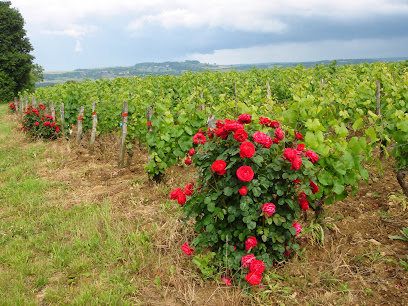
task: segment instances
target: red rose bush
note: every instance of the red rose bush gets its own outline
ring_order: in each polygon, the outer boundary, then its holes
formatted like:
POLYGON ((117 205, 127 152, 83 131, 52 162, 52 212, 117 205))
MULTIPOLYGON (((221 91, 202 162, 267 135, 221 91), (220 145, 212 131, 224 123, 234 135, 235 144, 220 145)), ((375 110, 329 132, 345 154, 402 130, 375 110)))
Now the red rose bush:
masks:
MULTIPOLYGON (((191 140, 193 148, 186 153, 192 164, 197 167, 197 182, 175 189, 169 197, 177 201, 185 212, 185 221, 194 217, 196 237, 191 243, 197 255, 209 249, 216 254, 217 262, 223 267, 228 267, 232 275, 226 275, 237 281, 241 278, 251 285, 257 285, 261 282, 264 271, 278 262, 286 260, 290 252, 300 249, 295 239, 301 233, 301 224, 297 222, 301 212, 309 208, 309 202, 319 191, 316 178, 314 165, 319 159, 318 155, 305 147, 301 132, 291 133, 285 130, 285 126, 266 117, 261 117, 258 122, 253 120, 250 114, 242 114, 235 120, 218 120, 215 130, 200 129, 191 140), (241 269, 246 273, 232 273, 241 269)), ((190 249, 184 246, 183 251, 190 249)))

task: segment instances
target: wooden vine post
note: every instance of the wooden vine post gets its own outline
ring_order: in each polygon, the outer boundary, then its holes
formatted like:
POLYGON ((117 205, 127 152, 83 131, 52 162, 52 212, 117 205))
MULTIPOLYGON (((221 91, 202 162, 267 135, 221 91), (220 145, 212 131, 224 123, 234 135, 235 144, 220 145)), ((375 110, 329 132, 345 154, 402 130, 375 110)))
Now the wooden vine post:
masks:
POLYGON ((64 110, 64 103, 61 103, 60 106, 60 122, 61 124, 60 129, 62 133, 62 135, 66 136, 65 131, 64 125, 65 121, 64 110))
POLYGON ((20 109, 19 107, 20 113, 20 120, 23 121, 23 111, 24 107, 23 104, 23 100, 21 96, 19 100, 20 102, 20 109))
POLYGON ((33 108, 37 108, 37 104, 35 96, 32 100, 32 104, 33 108))
MULTIPOLYGON (((153 115, 153 109, 150 107, 148 107, 146 111, 147 119, 148 131, 149 132, 147 133, 154 132, 153 126, 152 128, 151 124, 151 120, 153 115)), ((148 158, 147 162, 149 163, 151 159, 149 147, 148 148, 148 158)))
POLYGON ((53 122, 55 122, 55 109, 52 101, 50 101, 49 104, 50 109, 53 122))
POLYGON ((97 115, 95 111, 96 107, 96 103, 97 102, 93 101, 92 106, 92 117, 93 121, 92 122, 92 127, 90 143, 90 153, 92 154, 94 150, 94 146, 96 134, 97 122, 97 115))
POLYGON ((271 91, 269 83, 270 82, 266 82, 267 96, 268 99, 272 98, 271 97, 271 91))
POLYGON ((29 109, 28 108, 28 97, 25 97, 25 110, 29 109))
POLYGON ((376 80, 376 102, 377 104, 376 113, 379 117, 381 114, 381 109, 380 96, 381 88, 381 84, 379 80, 376 80))
POLYGON ((122 114, 122 126, 120 142, 119 158, 118 161, 119 168, 123 168, 124 167, 124 163, 126 148, 126 144, 125 142, 127 134, 127 130, 128 112, 128 104, 125 100, 123 103, 122 114))
POLYGON ((79 112, 79 114, 77 124, 77 135, 76 140, 77 144, 79 144, 81 140, 82 137, 83 125, 82 123, 84 114, 84 106, 81 106, 79 112))
POLYGON ((18 102, 17 97, 14 97, 14 103, 16 110, 16 114, 19 110, 19 106, 18 102))
POLYGON ((235 103, 235 115, 237 118, 238 114, 238 99, 237 84, 238 83, 234 82, 234 87, 235 103))

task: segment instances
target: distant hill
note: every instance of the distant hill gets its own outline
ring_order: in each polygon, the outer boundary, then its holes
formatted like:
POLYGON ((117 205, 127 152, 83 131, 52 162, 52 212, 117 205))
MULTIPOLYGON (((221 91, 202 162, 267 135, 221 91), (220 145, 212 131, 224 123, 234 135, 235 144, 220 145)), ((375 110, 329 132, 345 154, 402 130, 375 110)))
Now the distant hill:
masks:
MULTIPOLYGON (((329 64, 333 62, 328 60, 309 62, 282 62, 268 63, 248 64, 226 65, 221 65, 201 63, 195 60, 187 60, 183 62, 168 62, 158 63, 152 62, 140 63, 133 66, 121 67, 110 67, 90 69, 77 69, 73 71, 66 71, 44 72, 44 81, 35 85, 38 87, 50 86, 68 81, 75 81, 79 82, 88 79, 94 80, 104 78, 128 77, 135 76, 158 75, 163 75, 170 74, 179 75, 189 71, 195 72, 207 70, 212 71, 228 71, 232 69, 237 70, 250 70, 255 68, 260 69, 272 69, 275 67, 287 67, 296 66, 300 64, 307 67, 323 64, 329 64)), ((402 58, 366 59, 336 59, 337 65, 365 63, 370 63, 380 61, 392 62, 393 61, 407 61, 408 57, 402 58)))

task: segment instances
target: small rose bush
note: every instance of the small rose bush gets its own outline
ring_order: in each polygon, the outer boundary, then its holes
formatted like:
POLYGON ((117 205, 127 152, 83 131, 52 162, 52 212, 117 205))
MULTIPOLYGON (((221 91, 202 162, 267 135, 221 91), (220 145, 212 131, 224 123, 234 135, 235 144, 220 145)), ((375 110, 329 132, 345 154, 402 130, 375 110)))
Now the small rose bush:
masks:
POLYGON ((43 104, 39 104, 38 108, 35 108, 29 105, 24 114, 24 117, 22 130, 26 132, 35 138, 54 139, 58 137, 60 133, 60 127, 55 120, 57 119, 57 117, 53 118, 50 114, 46 114, 46 109, 43 104))
POLYGON ((171 193, 170 198, 177 201, 182 207, 185 213, 185 221, 194 217, 196 238, 191 242, 193 249, 186 243, 181 247, 186 255, 200 253, 209 249, 217 254, 216 258, 222 267, 228 267, 232 277, 241 278, 253 286, 261 283, 263 270, 279 262, 284 261, 291 252, 300 249, 295 239, 301 231, 301 224, 297 222, 301 212, 309 209, 309 201, 319 189, 316 183, 315 169, 314 164, 319 158, 315 152, 308 150, 302 142, 303 136, 297 131, 284 131, 278 122, 262 116, 258 122, 252 122, 252 117, 248 114, 242 114, 235 120, 226 119, 217 121, 217 129, 199 130, 192 140, 193 146, 187 153, 188 157, 197 168, 197 181, 176 189, 171 193), (239 270, 245 273, 232 273, 239 270))

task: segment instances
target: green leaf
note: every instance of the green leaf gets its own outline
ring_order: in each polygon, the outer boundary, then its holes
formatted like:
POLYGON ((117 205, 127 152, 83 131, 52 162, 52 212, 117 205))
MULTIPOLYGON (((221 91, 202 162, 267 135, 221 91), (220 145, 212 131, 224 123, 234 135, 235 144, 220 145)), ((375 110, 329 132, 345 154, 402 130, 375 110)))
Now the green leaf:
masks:
POLYGON ((230 187, 228 186, 224 188, 224 194, 229 197, 230 196, 233 194, 233 189, 230 187))
POLYGON ((356 130, 358 129, 363 126, 364 126, 364 123, 363 118, 358 118, 355 122, 352 127, 354 131, 358 131, 356 130))
POLYGON ((340 194, 344 191, 345 188, 344 185, 340 184, 337 180, 335 180, 333 186, 333 191, 337 194, 339 195, 340 194))
POLYGON ((259 155, 252 157, 252 159, 258 166, 262 166, 262 162, 264 161, 263 157, 259 155))
POLYGON ((210 212, 214 212, 215 208, 215 203, 213 202, 209 202, 211 203, 207 204, 207 210, 210 212))

